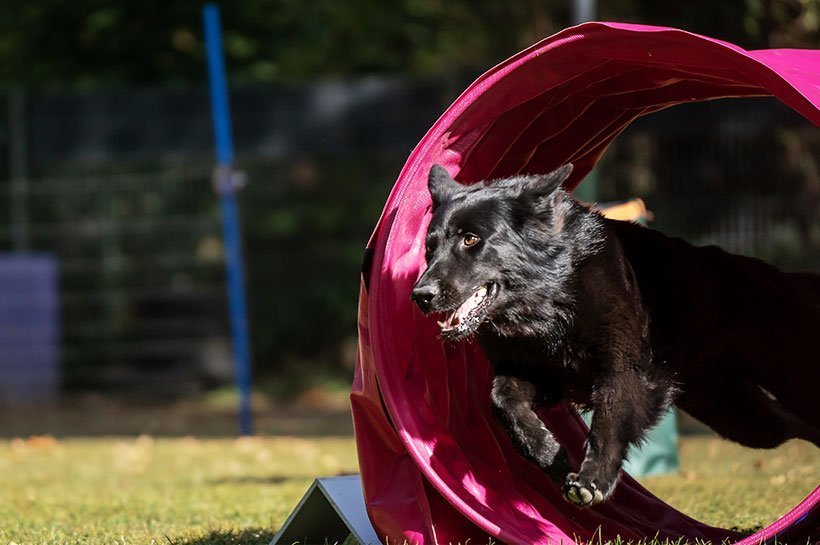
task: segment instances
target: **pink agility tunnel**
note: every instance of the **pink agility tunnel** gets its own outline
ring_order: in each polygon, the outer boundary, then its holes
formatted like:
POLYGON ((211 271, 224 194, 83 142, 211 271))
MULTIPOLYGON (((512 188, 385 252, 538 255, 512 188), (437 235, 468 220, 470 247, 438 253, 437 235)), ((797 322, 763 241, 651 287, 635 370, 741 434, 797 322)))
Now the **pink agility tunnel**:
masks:
MULTIPOLYGON (((747 545, 778 537, 781 542, 820 536, 820 486, 787 515, 754 535, 744 538, 729 530, 711 527, 674 510, 625 475, 610 501, 593 509, 581 510, 562 500, 560 490, 538 469, 518 456, 505 432, 493 420, 489 399, 491 368, 476 344, 442 345, 434 319, 425 318, 409 300, 410 289, 424 268, 424 238, 430 217, 430 198, 425 184, 431 164, 441 163, 462 183, 523 173, 543 173, 570 161, 576 167, 567 185, 572 190, 590 170, 612 140, 636 118, 680 103, 728 97, 774 96, 820 126, 820 52, 799 50, 746 51, 734 45, 674 29, 610 23, 589 23, 562 31, 493 68, 470 86, 431 128, 412 153, 397 180, 369 244, 359 306, 359 357, 351 398, 366 506, 376 531, 385 542, 423 544, 503 542, 524 545, 597 540, 615 538, 699 538, 719 543, 725 539, 747 545)), ((581 461, 586 428, 572 408, 563 405, 540 414, 568 450, 575 468, 581 461)))

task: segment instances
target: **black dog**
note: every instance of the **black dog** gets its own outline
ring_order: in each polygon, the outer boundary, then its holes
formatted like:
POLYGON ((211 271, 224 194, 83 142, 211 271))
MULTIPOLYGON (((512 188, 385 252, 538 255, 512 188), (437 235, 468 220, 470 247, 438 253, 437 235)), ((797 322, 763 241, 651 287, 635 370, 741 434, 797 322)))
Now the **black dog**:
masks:
POLYGON ((454 341, 475 335, 496 371, 491 396, 495 411, 521 454, 564 483, 564 497, 582 507, 602 502, 613 492, 629 445, 636 443, 673 402, 727 438, 751 447, 770 448, 796 436, 820 445, 820 275, 784 273, 759 260, 730 254, 715 247, 698 247, 633 224, 605 219, 576 201, 559 187, 573 169, 569 164, 543 176, 520 176, 462 187, 438 164, 430 170, 429 184, 434 214, 427 233, 427 268, 410 295, 423 311, 442 313, 441 336, 454 341), (565 452, 533 410, 566 399, 594 411, 585 457, 578 473, 570 473, 565 452))

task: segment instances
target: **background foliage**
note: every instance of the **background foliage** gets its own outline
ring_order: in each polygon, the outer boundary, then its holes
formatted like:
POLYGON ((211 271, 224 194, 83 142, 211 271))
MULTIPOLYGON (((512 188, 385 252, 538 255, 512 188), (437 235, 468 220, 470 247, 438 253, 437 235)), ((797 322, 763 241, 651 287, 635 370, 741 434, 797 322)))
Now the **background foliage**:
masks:
MULTIPOLYGON (((237 84, 266 83, 281 80, 380 73, 442 75, 458 67, 486 67, 571 24, 570 1, 564 0, 331 0, 258 0, 221 3, 231 81, 237 84)), ((7 0, 0 5, 0 83, 90 88, 123 84, 168 85, 200 84, 203 77, 203 47, 200 26, 201 2, 148 0, 66 2, 62 0, 7 0)), ((599 0, 598 19, 637 22, 678 27, 734 42, 749 49, 768 47, 816 47, 820 42, 820 2, 816 0, 722 0, 718 2, 660 2, 653 0, 599 0)))
MULTIPOLYGON (((225 359, 227 334, 218 203, 210 188, 211 142, 199 2, 146 0, 103 1, 9 0, 0 4, 0 92, 6 91, 0 112, 0 251, 11 249, 11 142, 24 140, 32 250, 56 252, 61 259, 65 378, 67 386, 108 388, 140 381, 152 392, 184 393, 191 371, 179 362, 212 358, 214 341, 225 359), (24 97, 25 134, 14 136, 10 90, 24 97)), ((254 358, 257 374, 293 378, 306 384, 327 372, 349 376, 355 353, 356 309, 361 253, 391 186, 408 153, 433 121, 476 75, 527 46, 571 24, 570 0, 253 0, 221 4, 239 166, 251 180, 242 194, 254 358)), ((817 130, 771 107, 731 110, 721 106, 658 114, 629 129, 605 156, 598 174, 601 201, 642 195, 657 215, 656 227, 701 242, 719 242, 736 251, 760 255, 792 269, 820 265, 820 183, 817 130)), ((674 26, 734 42, 746 48, 820 46, 820 0, 723 0, 719 2, 658 2, 654 0, 598 0, 598 19, 674 26)))

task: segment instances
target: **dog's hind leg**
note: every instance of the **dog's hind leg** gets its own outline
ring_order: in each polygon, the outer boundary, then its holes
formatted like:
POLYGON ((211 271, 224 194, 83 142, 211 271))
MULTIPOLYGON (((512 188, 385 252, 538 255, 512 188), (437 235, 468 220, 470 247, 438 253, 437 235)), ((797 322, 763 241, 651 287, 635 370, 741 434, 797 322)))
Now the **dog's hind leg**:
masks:
POLYGON ((687 389, 677 401, 677 405, 710 427, 720 435, 726 438, 752 448, 773 448, 792 438, 801 438, 811 442, 820 447, 820 430, 816 429, 785 409, 779 401, 752 381, 740 377, 721 375, 713 375, 699 380, 688 380, 687 389))
POLYGON ((510 376, 499 375, 493 379, 491 398, 495 414, 505 427, 514 445, 520 454, 540 467, 556 482, 563 482, 570 469, 565 451, 537 415, 534 410, 539 394, 537 387, 526 380, 510 376))
POLYGON ((582 507, 598 504, 607 499, 614 490, 619 478, 621 468, 629 446, 639 442, 647 430, 656 423, 670 402, 670 390, 664 383, 651 380, 637 369, 601 377, 597 382, 593 391, 592 402, 594 411, 587 440, 585 458, 578 473, 569 474, 564 485, 564 496, 570 502, 582 507))

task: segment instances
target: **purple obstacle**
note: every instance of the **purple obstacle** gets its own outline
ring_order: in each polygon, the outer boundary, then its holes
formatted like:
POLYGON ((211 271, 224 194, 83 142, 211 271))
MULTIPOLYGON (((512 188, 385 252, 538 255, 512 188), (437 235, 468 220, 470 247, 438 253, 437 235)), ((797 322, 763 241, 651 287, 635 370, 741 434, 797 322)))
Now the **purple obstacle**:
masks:
MULTIPOLYGON (((526 172, 545 172, 570 161, 576 166, 566 186, 572 190, 592 168, 612 140, 636 118, 681 103, 731 97, 773 96, 820 126, 820 51, 790 50, 745 51, 735 45, 674 29, 624 24, 588 23, 562 31, 493 68, 471 85, 437 121, 411 154, 393 189, 369 244, 370 260, 363 277, 359 316, 359 359, 351 397, 366 505, 377 534, 387 542, 423 544, 499 541, 523 545, 611 539, 678 538, 729 541, 750 545, 777 538, 781 542, 820 536, 820 487, 775 523, 749 537, 703 524, 673 509, 625 475, 609 502, 583 511, 564 501, 558 488, 541 471, 521 458, 492 416, 488 394, 492 371, 475 343, 447 346, 440 342, 435 321, 422 315, 409 300, 410 289, 424 268, 424 241, 431 205, 426 183, 431 164, 441 164, 462 183, 526 172)), ((567 448, 573 465, 581 463, 586 429, 573 409, 564 405, 539 414, 567 448)))

